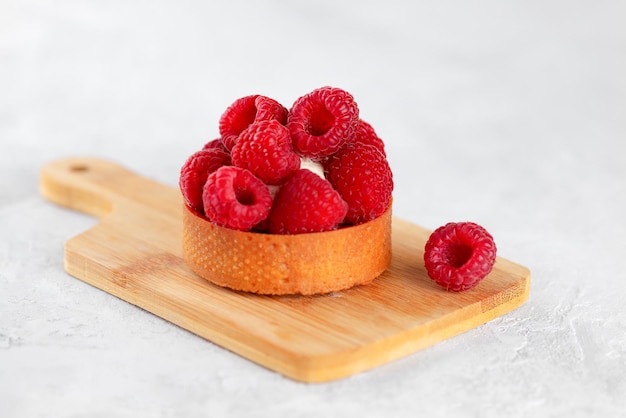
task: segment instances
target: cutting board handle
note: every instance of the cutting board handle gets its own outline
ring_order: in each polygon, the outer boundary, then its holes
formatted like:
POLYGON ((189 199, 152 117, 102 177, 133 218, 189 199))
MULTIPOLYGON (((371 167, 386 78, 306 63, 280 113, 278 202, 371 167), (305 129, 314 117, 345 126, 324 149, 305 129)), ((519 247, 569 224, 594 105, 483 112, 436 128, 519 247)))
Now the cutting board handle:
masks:
POLYGON ((43 166, 40 173, 40 190, 43 196, 53 202, 66 207, 102 218, 110 214, 126 203, 140 201, 143 196, 150 192, 146 186, 149 182, 145 179, 117 164, 103 159, 83 157, 67 158, 54 161, 43 166))

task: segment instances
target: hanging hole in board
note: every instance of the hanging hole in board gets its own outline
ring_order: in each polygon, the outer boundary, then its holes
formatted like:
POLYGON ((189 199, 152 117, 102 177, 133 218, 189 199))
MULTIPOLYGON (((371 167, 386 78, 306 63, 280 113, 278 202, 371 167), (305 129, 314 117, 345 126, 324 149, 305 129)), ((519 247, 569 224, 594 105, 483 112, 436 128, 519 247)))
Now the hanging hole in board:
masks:
POLYGON ((89 167, 86 165, 81 164, 78 164, 70 166, 70 171, 76 173, 80 173, 85 172, 89 170, 89 167))

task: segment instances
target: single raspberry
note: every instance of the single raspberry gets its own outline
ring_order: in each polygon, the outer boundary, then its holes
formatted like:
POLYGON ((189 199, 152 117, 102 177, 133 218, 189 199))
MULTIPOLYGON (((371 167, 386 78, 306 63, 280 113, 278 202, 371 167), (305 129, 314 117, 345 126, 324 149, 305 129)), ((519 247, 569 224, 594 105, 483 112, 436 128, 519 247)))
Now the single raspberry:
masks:
POLYGON ((428 275, 438 284, 448 290, 457 292, 466 290, 474 287, 489 274, 496 260, 496 246, 492 236, 480 225, 470 222, 464 222, 456 223, 452 222, 436 229, 430 236, 425 245, 424 260, 428 275))
POLYGON ((386 153, 384 143, 380 137, 376 133, 374 129, 371 124, 360 119, 357 126, 355 134, 352 141, 354 143, 359 143, 372 145, 375 147, 386 157, 386 153))
POLYGON ((269 217, 269 229, 272 234, 295 234, 328 231, 336 229, 343 220, 347 211, 348 207, 338 193, 334 190, 329 182, 307 169, 300 169, 293 174, 281 187, 276 194, 273 207, 269 217))
POLYGON ((281 184, 286 177, 300 167, 300 157, 294 152, 288 129, 276 120, 264 120, 252 124, 241 133, 237 142, 231 151, 233 165, 249 170, 267 184, 276 185, 281 184))
POLYGON ((358 224, 366 222, 380 216, 388 207, 390 203, 394 186, 392 172, 386 158, 377 148, 372 145, 356 143, 347 145, 325 162, 326 177, 342 197, 349 205, 346 221, 353 224, 358 224))
POLYGON ((215 149, 200 150, 191 155, 185 162, 180 171, 179 182, 179 186, 185 202, 191 209, 200 214, 204 214, 202 194, 204 185, 209 175, 220 167, 231 164, 231 160, 230 155, 223 150, 215 148, 215 149))
POLYGON ((225 152, 230 153, 230 152, 224 145, 220 137, 207 142, 203 147, 203 150, 215 148, 219 149, 225 152))
POLYGON ((330 87, 321 87, 297 99, 290 110, 287 124, 294 144, 294 149, 303 156, 316 160, 320 160, 338 150, 354 136, 359 116, 359 109, 351 94, 341 89, 330 87))
POLYGON ((259 95, 250 95, 238 99, 228 107, 219 120, 219 130, 222 142, 228 150, 232 150, 238 138, 240 133, 255 121, 268 120, 274 119, 285 125, 287 121, 288 110, 275 100, 265 96, 259 95))
POLYGON ((241 230, 249 230, 268 216, 272 205, 272 199, 268 187, 248 170, 233 166, 223 166, 209 176, 204 187, 203 196, 204 207, 206 215, 213 222, 221 226, 241 230))

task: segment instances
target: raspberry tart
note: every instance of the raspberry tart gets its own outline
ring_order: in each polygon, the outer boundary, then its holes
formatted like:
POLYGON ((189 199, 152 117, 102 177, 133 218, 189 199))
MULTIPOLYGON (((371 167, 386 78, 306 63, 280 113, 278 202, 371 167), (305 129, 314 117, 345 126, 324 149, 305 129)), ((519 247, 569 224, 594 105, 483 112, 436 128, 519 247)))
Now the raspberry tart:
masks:
POLYGON ((219 122, 220 137, 209 142, 187 159, 181 169, 179 184, 184 201, 183 222, 183 258, 194 272, 214 284, 235 290, 269 295, 324 294, 370 283, 390 266, 391 258, 391 236, 393 176, 385 154, 384 144, 370 124, 360 119, 358 107, 351 94, 339 88, 322 87, 298 98, 289 110, 273 99, 259 95, 250 95, 237 100, 224 112, 219 122))

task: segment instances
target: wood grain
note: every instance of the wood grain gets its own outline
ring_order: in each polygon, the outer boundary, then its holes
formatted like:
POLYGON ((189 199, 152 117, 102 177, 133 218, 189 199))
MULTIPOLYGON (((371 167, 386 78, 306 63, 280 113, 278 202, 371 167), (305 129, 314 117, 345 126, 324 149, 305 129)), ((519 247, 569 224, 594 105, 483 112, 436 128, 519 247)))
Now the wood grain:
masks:
POLYGON ((44 197, 60 205, 96 216, 101 220, 95 227, 65 242, 65 270, 73 276, 154 314, 261 365, 298 381, 320 382, 342 378, 389 362, 471 329, 518 307, 528 299, 530 285, 530 271, 525 267, 499 257, 491 274, 472 290, 460 293, 446 292, 427 278, 422 259, 424 244, 430 231, 395 217, 392 223, 392 266, 371 284, 324 296, 265 296, 233 291, 216 286, 195 275, 183 261, 181 252, 182 202, 178 189, 155 182, 108 161, 94 158, 68 158, 49 163, 41 170, 40 189, 44 197))

